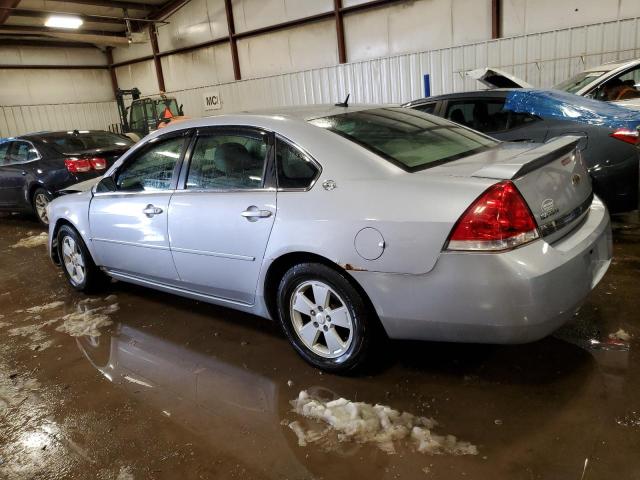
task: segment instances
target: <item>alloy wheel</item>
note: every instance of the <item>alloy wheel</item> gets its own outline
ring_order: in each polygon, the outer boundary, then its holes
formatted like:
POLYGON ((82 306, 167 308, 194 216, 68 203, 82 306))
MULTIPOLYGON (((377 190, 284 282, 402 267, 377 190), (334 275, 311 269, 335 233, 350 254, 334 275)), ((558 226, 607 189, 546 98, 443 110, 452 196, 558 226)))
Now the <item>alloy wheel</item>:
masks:
POLYGON ((76 286, 82 284, 86 277, 86 270, 85 263, 82 252, 80 250, 76 241, 71 236, 65 236, 62 243, 62 247, 63 261, 65 268, 68 273, 71 280, 76 286))
POLYGON ((351 314, 342 298, 329 286, 321 281, 313 281, 306 281, 297 286, 291 296, 290 307, 290 314, 294 331, 306 347, 314 353, 324 358, 338 358, 347 351, 353 340, 354 326, 351 314))

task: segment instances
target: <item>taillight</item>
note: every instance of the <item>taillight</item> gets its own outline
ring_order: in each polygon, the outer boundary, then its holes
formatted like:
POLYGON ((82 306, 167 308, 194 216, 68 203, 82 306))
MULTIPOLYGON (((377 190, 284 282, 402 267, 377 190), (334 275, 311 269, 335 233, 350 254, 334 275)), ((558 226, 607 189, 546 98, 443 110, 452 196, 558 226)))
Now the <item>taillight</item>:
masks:
POLYGON ((89 159, 91 166, 96 170, 102 170, 106 169, 107 164, 106 159, 99 157, 94 157, 89 159))
POLYGON ((107 163, 106 158, 96 157, 90 158, 66 158, 64 162, 67 169, 70 173, 82 173, 87 172, 91 170, 102 170, 106 169, 107 163))
POLYGON ((513 248, 539 238, 539 234, 535 220, 523 197, 511 181, 503 181, 488 188, 462 215, 451 232, 446 249, 451 250, 476 251, 499 251, 513 248))
POLYGON ((633 145, 638 145, 640 139, 639 130, 622 129, 618 129, 609 135, 617 139, 633 145))
POLYGON ((88 159, 72 158, 65 158, 64 162, 67 169, 70 173, 76 173, 87 172, 91 170, 92 168, 90 161, 88 159))

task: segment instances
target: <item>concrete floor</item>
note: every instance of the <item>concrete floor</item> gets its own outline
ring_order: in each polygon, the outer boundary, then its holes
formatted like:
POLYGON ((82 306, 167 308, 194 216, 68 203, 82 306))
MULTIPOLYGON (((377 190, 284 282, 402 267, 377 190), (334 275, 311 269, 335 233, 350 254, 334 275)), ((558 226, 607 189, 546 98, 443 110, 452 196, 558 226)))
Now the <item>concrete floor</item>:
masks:
POLYGON ((322 374, 300 360, 271 323, 248 315, 118 283, 90 302, 67 287, 61 273, 47 259, 44 246, 11 248, 21 239, 40 232, 32 219, 16 216, 0 217, 0 479, 220 479, 341 478, 608 479, 640 479, 640 355, 640 283, 640 217, 635 214, 616 219, 614 236, 615 260, 608 274, 590 297, 573 323, 545 340, 525 346, 486 346, 396 342, 382 354, 390 359, 371 376, 350 379, 322 374), (327 398, 340 396, 428 416, 440 422, 435 432, 453 434, 478 446, 478 456, 422 455, 399 441, 396 455, 390 455, 371 444, 325 442, 302 447, 285 423, 296 419, 289 402, 304 388, 327 398), (89 320, 97 324, 111 320, 98 337, 74 337, 66 333, 74 317, 65 317, 79 310, 91 310, 89 320), (608 334, 622 328, 632 335, 630 342, 608 342, 608 334), (59 300, 47 309, 32 309, 59 300), (108 308, 117 301, 119 311, 108 308))

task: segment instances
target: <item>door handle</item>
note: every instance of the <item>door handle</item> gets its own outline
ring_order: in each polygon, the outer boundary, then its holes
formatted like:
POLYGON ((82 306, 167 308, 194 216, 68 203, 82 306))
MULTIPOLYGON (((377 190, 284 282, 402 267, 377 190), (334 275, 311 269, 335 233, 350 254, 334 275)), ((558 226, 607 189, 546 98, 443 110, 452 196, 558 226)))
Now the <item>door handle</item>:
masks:
POLYGON ((242 212, 241 216, 247 219, 247 220, 255 222, 260 218, 267 218, 271 216, 272 212, 268 210, 261 210, 257 208, 254 204, 242 212))
POLYGON ((28 175, 27 174, 27 172, 25 171, 21 171, 21 175, 24 176, 28 175))
POLYGON ((155 215, 160 214, 164 211, 162 209, 151 204, 149 204, 143 209, 143 213, 149 218, 153 217, 155 215))

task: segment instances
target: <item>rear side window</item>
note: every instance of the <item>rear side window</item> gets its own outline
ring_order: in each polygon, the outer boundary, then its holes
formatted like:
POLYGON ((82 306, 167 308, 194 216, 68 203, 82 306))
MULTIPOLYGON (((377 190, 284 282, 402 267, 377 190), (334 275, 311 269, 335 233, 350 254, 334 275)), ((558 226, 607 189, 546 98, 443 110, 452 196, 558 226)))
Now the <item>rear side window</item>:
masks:
POLYGON ((497 98, 495 99, 476 99, 453 101, 448 101, 445 117, 454 122, 482 132, 498 132, 507 130, 508 126, 508 111, 504 109, 505 100, 497 98))
POLYGON ((293 189, 305 189, 310 187, 316 178, 319 172, 318 168, 306 154, 284 141, 278 139, 276 143, 276 153, 277 175, 278 188, 293 189))
POLYGON ((263 177, 265 162, 268 151, 268 134, 255 130, 243 130, 235 132, 224 132, 209 134, 198 137, 192 156, 187 181, 187 189, 224 190, 248 189, 261 188, 263 184, 263 177))
POLYGON ((430 114, 434 114, 436 106, 436 103, 428 103, 424 104, 421 104, 414 107, 411 107, 422 112, 430 114))
POLYGON ((38 153, 36 149, 29 143, 22 141, 15 141, 13 145, 9 152, 8 163, 22 163, 38 159, 38 153))
POLYGON ((496 146, 498 142, 490 138, 442 119, 407 108, 375 108, 311 120, 310 123, 338 134, 362 146, 404 169, 411 172, 434 166, 480 152, 496 146))

